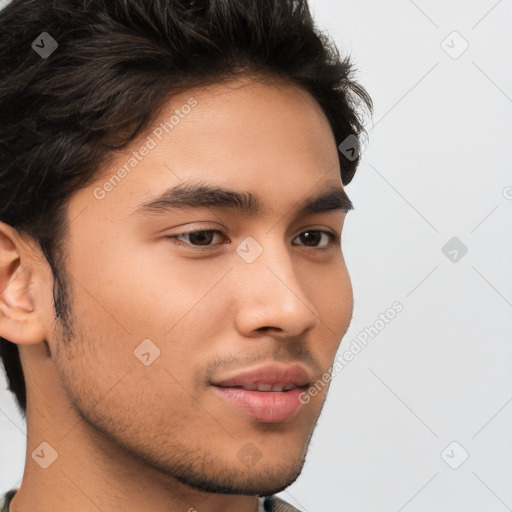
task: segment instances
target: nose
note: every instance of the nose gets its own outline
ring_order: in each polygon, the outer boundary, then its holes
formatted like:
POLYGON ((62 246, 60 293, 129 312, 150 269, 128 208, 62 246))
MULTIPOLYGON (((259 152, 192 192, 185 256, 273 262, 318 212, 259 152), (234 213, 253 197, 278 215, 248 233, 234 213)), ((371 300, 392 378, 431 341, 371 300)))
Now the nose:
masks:
POLYGON ((284 338, 303 335, 307 331, 313 329, 319 320, 317 312, 304 292, 303 284, 294 267, 292 259, 285 246, 276 244, 272 247, 267 243, 262 253, 255 261, 249 264, 243 261, 238 261, 233 277, 236 282, 236 306, 235 323, 238 331, 242 336, 251 337, 268 331, 272 336, 284 338))

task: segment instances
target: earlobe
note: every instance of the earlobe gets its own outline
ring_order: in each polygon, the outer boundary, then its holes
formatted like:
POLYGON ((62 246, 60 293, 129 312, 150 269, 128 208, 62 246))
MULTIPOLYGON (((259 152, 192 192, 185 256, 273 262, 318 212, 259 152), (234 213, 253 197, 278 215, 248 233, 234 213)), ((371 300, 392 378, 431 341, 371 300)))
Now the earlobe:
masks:
POLYGON ((40 318, 32 296, 30 287, 32 271, 27 265, 28 259, 20 241, 16 238, 13 228, 0 222, 0 336, 12 342, 19 344, 32 344, 42 342, 45 338, 45 330, 40 318))

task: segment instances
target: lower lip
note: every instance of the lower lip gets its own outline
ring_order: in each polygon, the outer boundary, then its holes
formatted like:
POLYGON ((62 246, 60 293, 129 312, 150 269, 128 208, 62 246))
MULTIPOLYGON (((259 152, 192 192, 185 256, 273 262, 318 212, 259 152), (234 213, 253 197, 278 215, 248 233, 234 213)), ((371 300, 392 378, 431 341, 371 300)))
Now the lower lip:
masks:
POLYGON ((304 391, 302 388, 294 388, 285 392, 273 392, 251 391, 240 388, 234 388, 213 386, 217 393, 236 407, 259 421, 270 422, 280 422, 290 418, 296 414, 303 404, 299 399, 300 394, 304 391))

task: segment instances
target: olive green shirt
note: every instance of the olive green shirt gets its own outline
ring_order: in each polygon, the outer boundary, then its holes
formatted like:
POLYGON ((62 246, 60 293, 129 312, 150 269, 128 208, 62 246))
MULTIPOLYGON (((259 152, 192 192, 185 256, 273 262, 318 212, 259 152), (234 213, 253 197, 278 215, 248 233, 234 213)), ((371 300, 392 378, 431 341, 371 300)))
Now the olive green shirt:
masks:
MULTIPOLYGON (((260 509, 264 512, 301 512, 291 505, 276 496, 272 495, 273 496, 263 497, 259 498, 260 502, 260 509)), ((6 493, 3 498, 0 499, 0 512, 9 512, 9 505, 17 490, 18 489, 13 489, 6 493)))

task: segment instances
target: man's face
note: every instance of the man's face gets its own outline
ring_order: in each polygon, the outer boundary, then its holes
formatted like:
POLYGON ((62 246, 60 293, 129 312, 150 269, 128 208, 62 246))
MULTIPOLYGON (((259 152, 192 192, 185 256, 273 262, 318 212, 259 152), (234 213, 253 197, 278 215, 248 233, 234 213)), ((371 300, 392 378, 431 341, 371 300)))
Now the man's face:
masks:
MULTIPOLYGON (((302 202, 333 189, 342 191, 337 149, 328 121, 312 98, 297 87, 245 81, 189 91, 173 98, 147 132, 91 185, 75 194, 69 204, 70 233, 66 241, 66 264, 74 337, 68 340, 59 329, 47 339, 54 354, 55 369, 71 403, 87 423, 131 455, 161 473, 207 491, 267 495, 283 489, 296 480, 304 463, 307 447, 325 399, 327 388, 324 384, 306 405, 299 404, 296 391, 252 391, 214 386, 244 372, 273 365, 283 369, 298 363, 305 371, 311 385, 327 373, 352 315, 352 291, 340 244, 326 233, 340 237, 346 212, 339 208, 299 215, 296 210, 302 202), (166 207, 165 202, 141 209, 170 188, 187 184, 223 188, 254 195, 261 204, 261 214, 224 207, 166 207), (179 121, 169 133, 158 126, 171 118, 177 108, 179 121), (118 172, 137 150, 139 156, 124 168, 130 172, 118 172)), ((277 375, 277 380, 293 381, 293 374, 277 375)))

